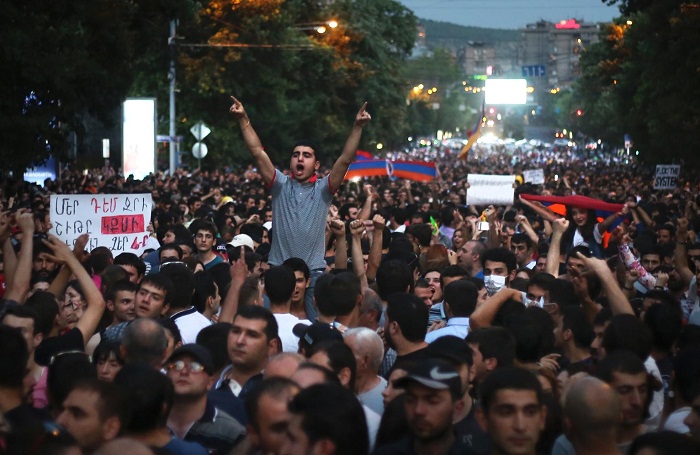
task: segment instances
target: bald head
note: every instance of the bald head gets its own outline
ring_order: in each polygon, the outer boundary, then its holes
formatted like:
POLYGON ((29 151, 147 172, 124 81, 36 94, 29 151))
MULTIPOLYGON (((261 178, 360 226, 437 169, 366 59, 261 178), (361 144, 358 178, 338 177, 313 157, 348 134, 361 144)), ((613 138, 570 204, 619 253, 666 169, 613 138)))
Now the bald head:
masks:
POLYGON ((612 437, 613 442, 615 438, 615 430, 620 421, 621 416, 619 399, 617 393, 606 383, 597 378, 591 377, 585 377, 575 382, 569 390, 564 403, 564 414, 567 425, 567 434, 573 443, 584 443, 593 438, 612 437))
POLYGON ((283 352, 277 354, 270 358, 263 373, 264 378, 279 377, 291 378, 294 373, 300 364, 306 360, 301 354, 290 352, 283 352))

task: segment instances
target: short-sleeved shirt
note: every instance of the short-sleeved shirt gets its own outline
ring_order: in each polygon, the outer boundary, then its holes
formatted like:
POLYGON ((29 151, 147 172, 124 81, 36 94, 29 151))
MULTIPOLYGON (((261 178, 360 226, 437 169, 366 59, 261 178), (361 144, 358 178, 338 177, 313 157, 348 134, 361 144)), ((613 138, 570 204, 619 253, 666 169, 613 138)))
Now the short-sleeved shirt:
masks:
POLYGON ((292 177, 286 175, 276 169, 271 186, 273 217, 273 228, 274 232, 271 243, 271 248, 268 261, 270 265, 280 265, 287 259, 294 257, 303 259, 311 270, 326 268, 326 264, 324 260, 325 250, 325 238, 326 220, 335 189, 331 189, 328 176, 321 178, 313 177, 307 182, 302 184, 292 177))

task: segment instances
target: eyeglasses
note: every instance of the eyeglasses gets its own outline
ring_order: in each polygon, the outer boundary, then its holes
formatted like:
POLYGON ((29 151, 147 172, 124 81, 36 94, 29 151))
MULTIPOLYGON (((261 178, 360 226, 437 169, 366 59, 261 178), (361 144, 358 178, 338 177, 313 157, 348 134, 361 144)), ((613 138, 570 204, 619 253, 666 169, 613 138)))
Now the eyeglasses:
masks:
POLYGON ((168 370, 175 370, 179 372, 183 371, 186 366, 190 372, 195 373, 199 373, 204 371, 204 367, 201 363, 197 362, 186 362, 182 360, 178 360, 168 364, 168 370))

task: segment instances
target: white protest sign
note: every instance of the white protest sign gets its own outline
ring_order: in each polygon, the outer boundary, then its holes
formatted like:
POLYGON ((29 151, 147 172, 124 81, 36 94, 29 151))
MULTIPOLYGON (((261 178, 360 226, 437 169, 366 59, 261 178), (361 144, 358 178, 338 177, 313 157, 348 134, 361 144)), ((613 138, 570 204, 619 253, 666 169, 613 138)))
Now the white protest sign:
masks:
POLYGON ((487 205, 491 204, 498 205, 508 205, 513 204, 515 176, 511 175, 504 176, 498 175, 469 174, 467 179, 469 186, 467 192, 467 205, 487 205))
POLYGON ((678 180, 680 173, 680 165, 656 165, 656 173, 654 181, 654 189, 673 189, 677 188, 678 180))
POLYGON ((115 256, 122 252, 129 252, 140 255, 147 245, 149 234, 146 229, 149 223, 153 204, 151 194, 99 194, 95 195, 52 195, 50 202, 50 220, 52 224, 51 233, 72 247, 80 235, 88 234, 90 238, 86 247, 88 251, 100 246, 110 249, 115 256))
POLYGON ((523 170, 523 176, 524 182, 528 182, 534 184, 544 184, 545 182, 544 173, 544 169, 537 169, 533 170, 523 170))

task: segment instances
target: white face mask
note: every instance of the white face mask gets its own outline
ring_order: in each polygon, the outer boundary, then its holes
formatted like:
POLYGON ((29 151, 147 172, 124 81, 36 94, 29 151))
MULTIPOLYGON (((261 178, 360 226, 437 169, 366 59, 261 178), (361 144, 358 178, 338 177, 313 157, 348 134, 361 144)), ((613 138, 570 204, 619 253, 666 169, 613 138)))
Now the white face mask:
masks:
POLYGON ((526 292, 522 292, 522 298, 523 302, 526 307, 537 306, 535 307, 543 308, 544 306, 544 297, 540 297, 540 298, 536 300, 532 300, 527 298, 527 294, 526 292))
POLYGON ((484 277, 484 284, 486 289, 489 296, 493 296, 496 293, 501 289, 505 287, 506 283, 506 277, 493 275, 489 275, 484 277))

